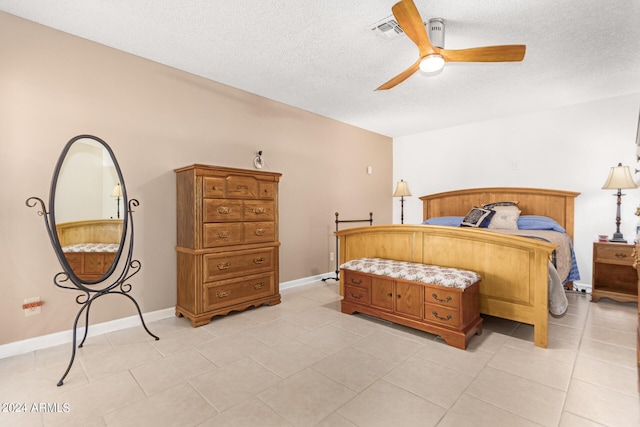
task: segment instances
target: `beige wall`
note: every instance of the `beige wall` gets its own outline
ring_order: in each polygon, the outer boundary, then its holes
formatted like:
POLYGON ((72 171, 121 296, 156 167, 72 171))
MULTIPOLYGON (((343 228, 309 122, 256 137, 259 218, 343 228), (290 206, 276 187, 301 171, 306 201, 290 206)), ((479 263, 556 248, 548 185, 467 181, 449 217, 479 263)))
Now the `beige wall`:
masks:
MULTIPOLYGON (((135 257, 142 262, 142 272, 130 282, 144 313, 172 307, 175 303, 175 181, 173 169, 195 163, 252 168, 254 155, 261 149, 268 170, 281 172, 280 197, 281 283, 333 271, 335 265, 327 258, 334 249, 333 232, 335 210, 345 219, 364 218, 373 210, 375 224, 392 222, 392 143, 391 139, 185 73, 5 14, 0 12, 0 198, 0 269, 2 273, 0 307, 0 344, 70 329, 78 307, 73 300, 78 293, 59 289, 52 284, 52 276, 60 270, 46 234, 42 218, 35 209, 25 207, 25 199, 33 195, 48 200, 50 179, 59 154, 67 141, 78 134, 93 134, 105 140, 112 148, 123 172, 129 196, 141 201, 134 214, 136 239, 135 257), (21 308, 24 298, 40 296, 45 302, 42 315, 25 317, 21 308), (373 166, 373 175, 366 174, 367 166, 373 166)), ((92 309, 92 322, 102 322, 136 314, 133 306, 123 298, 107 297, 92 309)))

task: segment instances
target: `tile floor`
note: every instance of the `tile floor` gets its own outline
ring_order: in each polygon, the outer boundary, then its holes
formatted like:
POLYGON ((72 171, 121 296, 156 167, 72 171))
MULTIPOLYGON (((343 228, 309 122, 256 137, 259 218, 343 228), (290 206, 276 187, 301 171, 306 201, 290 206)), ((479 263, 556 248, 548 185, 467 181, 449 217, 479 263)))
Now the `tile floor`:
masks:
POLYGON ((467 351, 451 348, 435 336, 358 315, 341 314, 337 284, 320 282, 283 292, 283 302, 216 319, 204 327, 192 328, 186 319, 170 318, 148 325, 162 340, 154 341, 139 327, 89 338, 62 387, 54 385, 68 364, 69 344, 0 360, 0 403, 26 404, 27 413, 0 413, 0 426, 339 426, 492 426, 640 426, 640 408, 635 357, 636 351, 637 305, 603 301, 591 303, 587 294, 569 293, 569 314, 550 320, 548 349, 534 348, 532 326, 484 316, 484 334, 473 338, 467 351), (31 411, 33 403, 49 405, 40 412, 31 411))

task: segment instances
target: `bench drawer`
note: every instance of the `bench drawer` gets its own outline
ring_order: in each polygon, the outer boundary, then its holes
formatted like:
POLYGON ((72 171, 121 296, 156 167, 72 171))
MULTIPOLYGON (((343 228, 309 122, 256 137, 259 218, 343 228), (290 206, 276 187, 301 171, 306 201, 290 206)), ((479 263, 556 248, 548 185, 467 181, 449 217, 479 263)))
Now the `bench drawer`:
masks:
POLYGON ((341 270, 344 278, 344 282, 345 286, 349 285, 350 286, 354 286, 370 290, 371 286, 371 276, 358 273, 348 270, 341 270))
POLYGON ((453 309, 445 307, 440 305, 425 303, 425 312, 424 316, 425 320, 452 327, 453 328, 458 328, 460 325, 460 314, 458 309, 453 309))
POLYGON ((370 304, 370 297, 369 290, 365 288, 356 287, 347 285, 345 285, 345 296, 344 294, 345 299, 351 300, 357 303, 366 304, 370 304))
POLYGON ((458 291, 446 289, 447 288, 426 286, 425 289, 425 303, 437 304, 448 307, 456 309, 460 307, 460 297, 461 293, 458 291))

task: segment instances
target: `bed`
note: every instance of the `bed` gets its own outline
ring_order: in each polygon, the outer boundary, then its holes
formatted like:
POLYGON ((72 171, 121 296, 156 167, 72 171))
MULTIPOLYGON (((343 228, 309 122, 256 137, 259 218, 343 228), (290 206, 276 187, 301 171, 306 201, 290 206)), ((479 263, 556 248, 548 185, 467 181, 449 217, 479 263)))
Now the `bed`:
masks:
POLYGON ((56 225, 56 230, 61 247, 65 248, 73 245, 84 244, 119 244, 122 237, 123 220, 119 219, 95 219, 93 220, 85 220, 62 223, 56 225))
MULTIPOLYGON (((534 325, 534 345, 547 348, 549 298, 550 261, 557 245, 541 239, 497 232, 483 228, 420 224, 416 225, 388 225, 354 228, 335 232, 339 240, 339 264, 358 258, 382 258, 466 269, 478 272, 483 276, 480 288, 480 313, 534 325)), ((536 215, 550 218, 566 231, 567 236, 573 239, 574 223, 574 200, 580 194, 575 192, 544 189, 499 187, 460 190, 429 195, 420 197, 423 203, 423 220, 438 217, 465 217, 472 207, 496 202, 516 201, 522 216, 536 215)), ((340 289, 343 294, 344 284, 341 280, 340 289)))

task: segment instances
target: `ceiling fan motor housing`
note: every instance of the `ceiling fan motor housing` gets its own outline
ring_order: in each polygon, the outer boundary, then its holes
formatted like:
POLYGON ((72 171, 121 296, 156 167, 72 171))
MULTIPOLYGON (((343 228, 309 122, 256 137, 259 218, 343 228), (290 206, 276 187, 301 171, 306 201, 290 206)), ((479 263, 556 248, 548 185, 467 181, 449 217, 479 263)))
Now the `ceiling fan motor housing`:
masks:
POLYGON ((440 18, 431 18, 427 24, 427 28, 429 40, 433 46, 443 49, 444 47, 444 37, 445 33, 444 20, 440 18))

